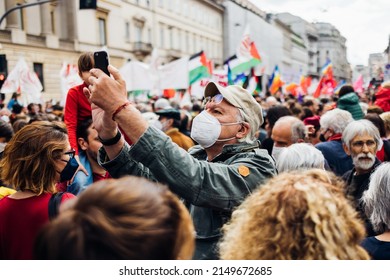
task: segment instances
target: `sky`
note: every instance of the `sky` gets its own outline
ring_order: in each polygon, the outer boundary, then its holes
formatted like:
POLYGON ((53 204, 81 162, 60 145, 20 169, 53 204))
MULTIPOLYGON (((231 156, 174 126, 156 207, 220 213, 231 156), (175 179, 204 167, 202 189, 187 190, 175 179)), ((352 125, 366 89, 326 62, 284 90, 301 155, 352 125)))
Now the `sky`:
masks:
POLYGON ((374 53, 382 53, 388 45, 390 33, 390 0, 249 0, 262 10, 268 13, 276 13, 287 12, 300 17, 309 22, 327 22, 331 24, 346 38, 347 54, 347 59, 352 66, 359 65, 368 65, 369 54, 374 53))

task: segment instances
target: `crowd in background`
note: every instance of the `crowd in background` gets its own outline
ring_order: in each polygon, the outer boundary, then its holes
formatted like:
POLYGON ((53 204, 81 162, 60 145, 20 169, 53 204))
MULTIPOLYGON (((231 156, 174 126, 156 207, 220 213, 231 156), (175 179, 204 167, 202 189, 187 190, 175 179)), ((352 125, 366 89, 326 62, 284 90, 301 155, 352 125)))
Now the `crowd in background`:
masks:
MULTIPOLYGON (((268 171, 262 170, 263 177, 238 201, 229 200, 230 206, 205 201, 212 196, 217 197, 219 192, 204 194, 201 188, 196 192, 168 183, 175 180, 182 182, 182 174, 170 169, 171 177, 154 170, 156 162, 134 161, 138 171, 124 174, 113 167, 119 162, 105 162, 102 157, 111 158, 110 147, 115 147, 123 134, 127 143, 120 149, 134 154, 146 138, 158 135, 157 130, 164 132, 155 142, 172 141, 175 145, 170 152, 175 160, 184 161, 176 167, 196 180, 197 173, 183 163, 191 162, 183 153, 191 152, 195 156, 197 147, 210 148, 204 141, 212 135, 212 130, 204 138, 194 137, 193 122, 213 102, 219 104, 215 94, 220 92, 226 100, 246 116, 236 122, 226 122, 230 126, 250 121, 255 107, 247 97, 228 95, 235 93, 231 87, 225 94, 220 86, 205 91, 205 100, 195 100, 180 107, 179 102, 161 97, 154 97, 145 102, 130 101, 150 127, 137 138, 127 133, 125 122, 118 121, 118 133, 105 138, 91 110, 80 114, 70 116, 79 119, 71 129, 66 115, 69 109, 51 103, 37 104, 22 104, 17 93, 0 110, 0 150, 2 158, 0 165, 1 180, 0 197, 0 259, 183 259, 202 258, 195 249, 210 246, 201 242, 199 235, 206 226, 201 223, 220 223, 216 229, 212 253, 204 258, 244 259, 390 259, 390 155, 390 82, 384 82, 381 86, 361 94, 356 93, 352 86, 346 85, 333 95, 316 99, 309 95, 300 97, 278 91, 276 95, 254 96, 262 115, 257 117, 261 125, 254 130, 264 160, 257 168, 268 165, 268 171), (51 221, 47 213, 51 199, 58 191, 64 194, 58 216, 51 221), (207 212, 193 220, 200 206, 209 211, 219 210, 220 220, 205 219, 207 212), (26 222, 25 212, 44 213, 40 216, 36 214, 26 222), (30 234, 27 239, 20 231, 30 234), (226 208, 233 212, 225 215, 226 208), (104 145, 107 154, 101 153, 104 145)), ((238 165, 238 175, 247 180, 254 171, 246 165, 238 165)), ((233 188, 241 188, 233 177, 219 181, 232 185, 226 195, 233 197, 233 188)), ((81 95, 84 88, 94 89, 89 74, 78 90, 81 95)), ((125 104, 112 113, 112 121, 129 104, 125 104)), ((226 159, 220 159, 205 168, 226 164, 226 159)), ((81 71, 87 73, 92 69, 90 65, 81 71)), ((211 161, 210 153, 201 160, 211 161)), ((225 176, 222 172, 207 176, 225 176)), ((168 167, 169 157, 166 162, 160 163, 168 167)), ((118 157, 126 157, 120 152, 118 157)))

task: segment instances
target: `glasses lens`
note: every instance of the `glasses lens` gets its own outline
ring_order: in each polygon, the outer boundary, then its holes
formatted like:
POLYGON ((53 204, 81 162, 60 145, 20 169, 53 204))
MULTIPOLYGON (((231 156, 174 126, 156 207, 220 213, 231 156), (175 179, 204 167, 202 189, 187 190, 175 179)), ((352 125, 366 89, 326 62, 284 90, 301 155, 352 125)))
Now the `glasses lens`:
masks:
POLYGON ((75 154, 75 150, 71 149, 73 150, 64 153, 67 155, 69 155, 70 158, 73 158, 75 154))
POLYGON ((222 102, 223 98, 222 94, 218 94, 214 96, 213 99, 214 103, 218 104, 222 102))
POLYGON ((205 98, 203 102, 203 106, 204 106, 211 101, 215 103, 216 104, 218 104, 222 102, 223 98, 222 94, 218 94, 214 96, 209 96, 205 98))
POLYGON ((363 141, 359 141, 352 143, 352 147, 353 146, 356 148, 363 148, 364 145, 367 145, 367 147, 371 148, 375 146, 376 144, 376 142, 372 140, 370 140, 365 142, 363 141))

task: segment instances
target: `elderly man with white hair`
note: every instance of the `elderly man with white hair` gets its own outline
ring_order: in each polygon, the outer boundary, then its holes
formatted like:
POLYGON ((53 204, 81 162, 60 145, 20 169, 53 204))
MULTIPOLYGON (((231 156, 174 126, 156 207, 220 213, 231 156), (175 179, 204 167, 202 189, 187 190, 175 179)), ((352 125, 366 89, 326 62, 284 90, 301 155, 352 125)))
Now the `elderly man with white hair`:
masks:
POLYGON ((346 188, 346 193, 352 200, 358 212, 360 212, 362 218, 365 220, 366 224, 367 235, 371 236, 375 234, 371 224, 365 214, 362 204, 360 200, 363 194, 368 188, 371 174, 381 162, 376 157, 377 150, 380 150, 383 144, 378 128, 371 122, 367 120, 358 120, 348 124, 343 133, 342 139, 343 143, 343 147, 346 153, 351 156, 354 168, 342 175, 347 185, 346 188))
POLYGON ((341 176, 353 167, 351 157, 345 153, 341 140, 343 131, 348 124, 353 121, 352 115, 347 111, 336 108, 332 110, 327 112, 321 116, 320 121, 320 139, 322 142, 315 145, 316 148, 321 151, 324 156, 331 171, 333 171, 336 175, 341 176))

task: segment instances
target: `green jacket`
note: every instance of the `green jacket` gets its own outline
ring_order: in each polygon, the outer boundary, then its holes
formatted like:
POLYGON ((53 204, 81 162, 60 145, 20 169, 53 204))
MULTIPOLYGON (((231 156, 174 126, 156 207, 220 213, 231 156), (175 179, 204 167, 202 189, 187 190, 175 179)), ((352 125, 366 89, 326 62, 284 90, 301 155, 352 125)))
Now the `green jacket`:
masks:
POLYGON ((364 115, 359 103, 359 99, 358 95, 354 92, 353 92, 346 94, 339 98, 337 102, 337 108, 348 111, 352 114, 352 117, 356 120, 363 119, 364 115))
POLYGON ((172 191, 185 200, 193 220, 196 231, 197 246, 194 258, 198 259, 217 258, 216 246, 221 234, 220 230, 223 224, 229 219, 232 212, 250 193, 269 178, 276 174, 276 168, 273 160, 264 149, 260 149, 258 141, 254 144, 242 143, 225 146, 222 153, 211 162, 207 162, 206 153, 200 146, 193 147, 189 153, 175 145, 168 136, 153 127, 149 127, 136 144, 130 147, 126 144, 118 156, 110 161, 105 161, 107 157, 104 148, 100 149, 98 159, 100 164, 106 169, 114 179, 125 175, 140 176, 166 184, 172 191))

